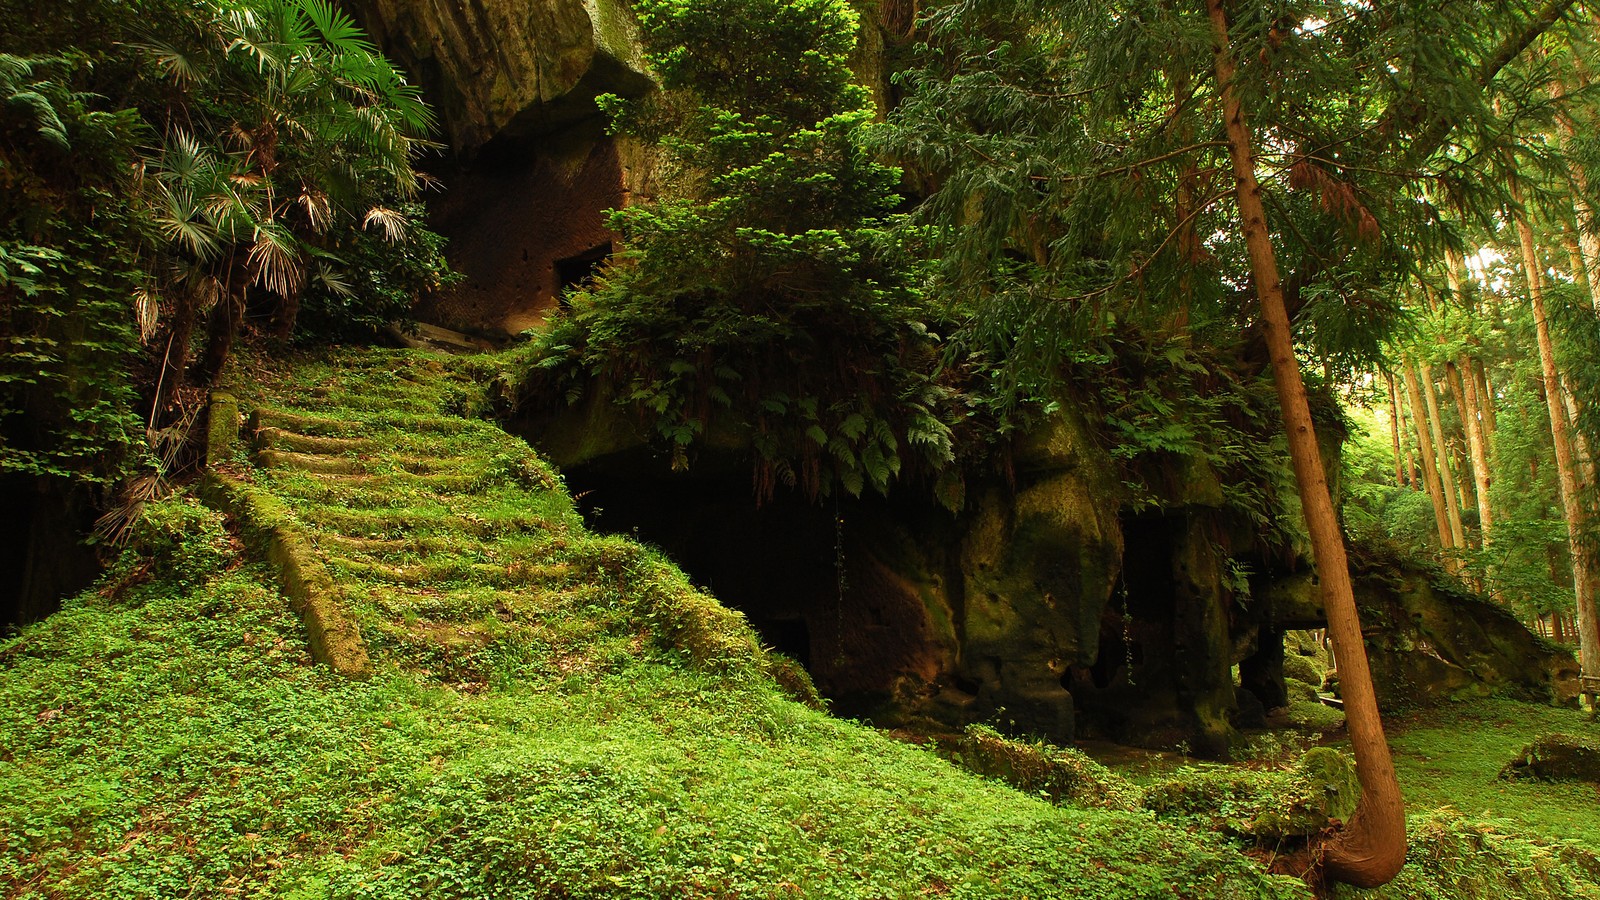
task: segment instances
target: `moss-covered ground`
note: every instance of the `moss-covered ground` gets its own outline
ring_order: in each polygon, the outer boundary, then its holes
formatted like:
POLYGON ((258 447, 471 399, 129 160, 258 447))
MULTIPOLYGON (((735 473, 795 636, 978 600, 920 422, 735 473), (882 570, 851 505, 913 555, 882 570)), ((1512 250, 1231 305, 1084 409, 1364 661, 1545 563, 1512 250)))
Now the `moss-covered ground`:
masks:
MULTIPOLYGON (((0 897, 158 897, 1307 897, 1301 882, 1262 874, 1270 853, 1247 854, 1240 836, 1211 830, 1203 810, 1158 817, 1129 800, 1117 811, 1091 796, 1066 806, 960 771, 942 758, 795 702, 805 686, 762 649, 746 625, 647 547, 586 531, 556 475, 522 443, 478 418, 477 362, 365 350, 244 368, 233 381, 245 408, 264 409, 260 456, 242 447, 222 470, 281 507, 340 585, 337 601, 359 628, 373 660, 370 678, 351 681, 310 659, 305 630, 266 563, 254 561, 224 518, 184 493, 146 508, 130 548, 102 586, 0 644, 0 897)), ((1384 897, 1600 897, 1596 857, 1553 838, 1595 839, 1594 790, 1492 780, 1529 733, 1571 727, 1576 713, 1488 703, 1412 720, 1395 739, 1414 817, 1413 864, 1384 897), (1449 802, 1471 819, 1422 811, 1449 802)), ((1228 801, 1250 803, 1247 784, 1228 801)))
POLYGON ((134 546, 105 585, 0 645, 0 895, 55 897, 1213 897, 1303 896, 1300 884, 1268 876, 1222 837, 1159 825, 1149 814, 1057 806, 958 770, 933 754, 811 709, 777 688, 773 666, 746 625, 646 548, 586 533, 555 475, 522 444, 475 418, 472 381, 451 363, 415 354, 367 352, 305 360, 276 372, 258 365, 235 380, 245 408, 265 407, 270 440, 300 465, 259 468, 244 454, 223 468, 284 506, 340 581, 341 598, 372 652, 372 676, 352 681, 310 661, 304 630, 263 562, 249 562, 219 516, 184 495, 150 506, 134 546))

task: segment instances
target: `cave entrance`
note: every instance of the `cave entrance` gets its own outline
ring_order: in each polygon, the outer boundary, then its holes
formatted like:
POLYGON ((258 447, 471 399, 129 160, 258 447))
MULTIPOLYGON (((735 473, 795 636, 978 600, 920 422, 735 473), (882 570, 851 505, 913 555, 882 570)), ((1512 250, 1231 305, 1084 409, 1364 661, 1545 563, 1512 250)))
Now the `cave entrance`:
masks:
POLYGON ((838 714, 887 720, 892 712, 938 691, 935 682, 956 663, 950 612, 937 621, 923 593, 960 577, 945 572, 945 547, 957 545, 949 536, 929 531, 928 521, 954 521, 946 514, 935 515, 912 500, 893 502, 880 497, 813 502, 798 492, 782 491, 758 507, 745 463, 701 461, 694 474, 663 472, 659 459, 623 454, 598 463, 567 468, 565 477, 591 529, 631 535, 660 548, 699 585, 744 614, 764 643, 801 663, 838 714))
POLYGON ((557 295, 565 306, 568 292, 584 289, 592 285, 597 275, 613 254, 613 244, 608 241, 575 255, 559 259, 553 263, 557 284, 557 295))
POLYGON ((575 467, 564 474, 586 522, 597 531, 632 535, 661 549, 699 585, 705 587, 724 603, 743 612, 765 643, 814 671, 831 637, 824 627, 839 610, 838 538, 831 505, 825 507, 784 492, 757 508, 748 479, 602 472, 590 467, 575 467))
POLYGON ((1167 516, 1125 516, 1121 521, 1124 544, 1123 566, 1101 619, 1097 658, 1092 666, 1070 668, 1062 683, 1073 695, 1081 735, 1144 746, 1170 743, 1179 738, 1169 735, 1179 718, 1172 686, 1173 628, 1177 591, 1173 565, 1180 522, 1167 516))
POLYGON ((94 508, 86 491, 68 486, 64 480, 14 476, 0 477, 0 507, 10 514, 0 519, 0 635, 17 626, 42 619, 59 609, 62 599, 88 587, 100 575, 101 567, 93 549, 84 543, 95 519, 94 508))

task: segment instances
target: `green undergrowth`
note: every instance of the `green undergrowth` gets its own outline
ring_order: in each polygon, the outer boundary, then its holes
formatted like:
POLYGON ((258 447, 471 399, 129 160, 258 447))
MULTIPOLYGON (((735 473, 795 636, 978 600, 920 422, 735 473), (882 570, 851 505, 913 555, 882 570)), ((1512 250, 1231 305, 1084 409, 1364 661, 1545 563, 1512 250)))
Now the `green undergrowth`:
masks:
MULTIPOLYGON (((0 647, 0 889, 8 897, 916 897, 1265 897, 1302 895, 1296 883, 1268 878, 1223 842, 1156 825, 1147 815, 1059 807, 961 772, 929 753, 793 702, 768 681, 694 667, 668 654, 634 656, 622 664, 465 690, 390 664, 365 681, 346 680, 309 661, 301 626, 262 565, 210 550, 158 547, 155 559, 132 553, 101 591, 84 594, 0 647), (160 576, 176 560, 188 573, 182 581, 160 576)), ((215 549, 226 538, 215 518, 181 497, 156 512, 195 528, 188 545, 215 549)))
POLYGON ((275 372, 258 362, 234 379, 243 409, 261 408, 293 465, 261 468, 243 448, 223 471, 284 510, 338 580, 342 601, 373 649, 371 677, 349 681, 309 659, 304 627, 276 586, 274 571, 250 558, 217 515, 183 494, 148 506, 132 546, 104 584, 0 645, 0 895, 60 897, 817 897, 1300 897, 1303 885, 1264 873, 1222 837, 1159 825, 1147 812, 1059 806, 964 772, 936 756, 794 701, 804 677, 760 648, 743 618, 694 587, 660 555, 625 539, 588 534, 554 473, 523 445, 473 417, 472 365, 413 354, 372 352, 308 358, 275 372))
POLYGON ((1449 704, 1391 724, 1391 743, 1405 800, 1412 811, 1449 807, 1500 830, 1568 839, 1591 848, 1600 848, 1600 792, 1595 785, 1578 782, 1557 783, 1499 779, 1499 772, 1540 735, 1560 732, 1600 739, 1600 726, 1578 710, 1503 700, 1490 699, 1449 704))
MULTIPOLYGON (((666 558, 628 539, 589 534, 555 472, 522 443, 477 417, 480 362, 368 350, 307 357, 276 369, 251 361, 233 379, 243 409, 259 409, 265 455, 241 446, 222 472, 281 511, 335 578, 346 614, 358 622, 373 659, 370 678, 349 680, 310 660, 305 631, 266 564, 255 560, 218 514, 183 493, 145 507, 122 559, 101 585, 0 645, 0 897, 395 897, 1006 898, 1307 897, 1300 881, 1262 873, 1260 814, 1312 806, 1303 766, 1264 767, 1242 783, 1215 772, 1166 778, 1166 788, 1131 783, 1078 753, 972 731, 974 753, 1004 763, 991 780, 960 770, 935 754, 819 712, 803 671, 763 649, 743 618, 691 584, 666 558)), ((1594 897, 1594 857, 1560 842, 1535 843, 1517 833, 1561 833, 1557 819, 1518 817, 1489 803, 1506 822, 1419 816, 1404 896, 1594 897), (1449 893, 1470 881, 1492 893, 1449 893)), ((1442 775, 1437 794, 1513 791, 1578 808, 1566 787, 1492 781, 1534 724, 1507 706, 1504 745, 1483 751, 1488 787, 1468 775, 1442 775)), ((1402 779, 1414 791, 1405 740, 1459 749, 1445 720, 1401 735, 1402 779)), ((1343 795, 1320 812, 1337 818, 1349 803, 1343 795)))

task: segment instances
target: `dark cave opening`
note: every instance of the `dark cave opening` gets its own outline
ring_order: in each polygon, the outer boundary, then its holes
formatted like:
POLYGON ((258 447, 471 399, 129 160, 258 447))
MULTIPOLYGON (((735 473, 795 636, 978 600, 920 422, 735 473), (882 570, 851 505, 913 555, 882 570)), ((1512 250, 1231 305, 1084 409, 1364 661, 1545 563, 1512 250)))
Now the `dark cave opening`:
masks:
POLYGON ((567 482, 588 524, 597 531, 632 535, 663 550, 693 581, 745 615, 766 644, 811 669, 818 658, 817 624, 839 607, 838 535, 831 507, 819 506, 793 494, 780 494, 758 507, 748 481, 730 478, 612 474, 577 466, 566 473, 567 482))
POLYGON ((1177 546, 1177 520, 1159 515, 1124 516, 1121 521, 1124 549, 1122 568, 1100 620, 1098 651, 1093 665, 1070 667, 1061 682, 1073 695, 1082 736, 1126 742, 1161 742, 1160 732, 1171 730, 1179 719, 1173 687, 1173 627, 1177 590, 1173 561, 1177 546))
POLYGON ((555 270, 557 285, 557 295, 564 304, 568 291, 583 289, 593 284, 596 276, 613 255, 613 244, 609 241, 575 255, 555 260, 553 266, 555 270))
POLYGON ((814 501, 795 491, 783 492, 758 505, 748 470, 735 463, 699 466, 694 474, 662 472, 660 462, 632 458, 567 468, 564 477, 591 529, 631 535, 657 547, 724 604, 742 612, 766 645, 800 662, 837 713, 860 718, 877 715, 912 691, 924 691, 953 665, 952 636, 941 636, 918 585, 903 576, 907 555, 937 558, 942 541, 915 537, 903 522, 928 513, 914 502, 869 498, 814 501))
POLYGON ((58 610, 63 599, 91 585, 102 570, 94 549, 85 543, 95 518, 92 500, 84 490, 73 488, 60 479, 8 476, 0 479, 0 508, 8 512, 0 521, 0 632, 45 618, 58 610))

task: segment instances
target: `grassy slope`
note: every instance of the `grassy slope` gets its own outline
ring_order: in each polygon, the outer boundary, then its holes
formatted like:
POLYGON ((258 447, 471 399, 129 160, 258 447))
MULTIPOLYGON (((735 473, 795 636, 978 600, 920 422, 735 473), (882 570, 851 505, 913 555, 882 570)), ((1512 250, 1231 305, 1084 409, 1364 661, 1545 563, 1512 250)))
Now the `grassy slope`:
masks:
POLYGON ((157 560, 126 560, 121 591, 86 594, 0 648, 0 895, 81 897, 260 896, 1019 897, 1296 896, 1300 886, 1264 876, 1219 838, 1158 825, 1145 815, 1056 807, 955 770, 933 755, 810 710, 778 692, 747 630, 659 559, 621 540, 588 536, 550 472, 519 443, 456 414, 472 404, 474 390, 435 361, 415 355, 366 352, 240 378, 249 400, 327 417, 362 445, 345 453, 359 471, 346 476, 240 469, 294 511, 344 585, 378 667, 368 682, 343 681, 307 659, 302 628, 260 564, 243 564, 216 517, 180 498, 155 509, 157 560), (711 625, 684 632, 684 616, 711 625))

